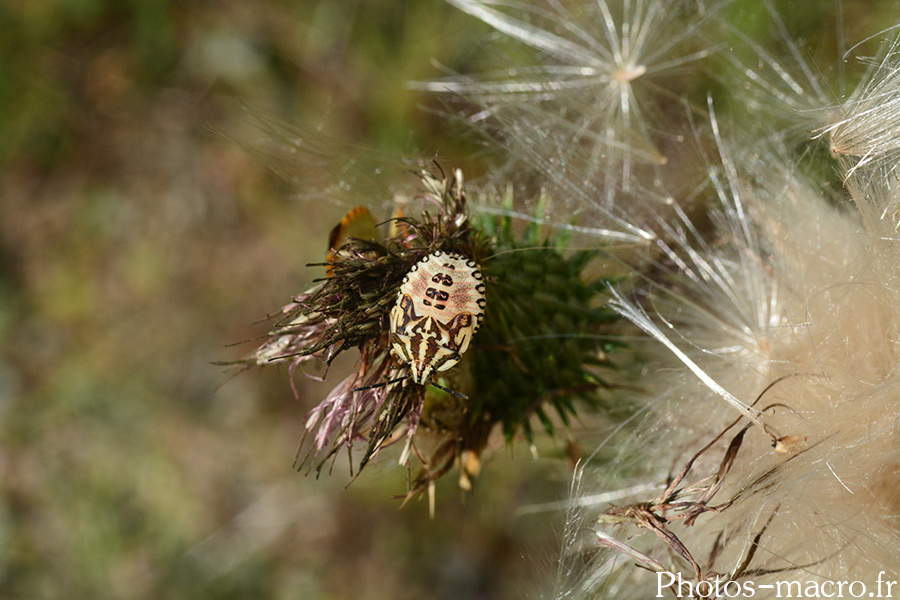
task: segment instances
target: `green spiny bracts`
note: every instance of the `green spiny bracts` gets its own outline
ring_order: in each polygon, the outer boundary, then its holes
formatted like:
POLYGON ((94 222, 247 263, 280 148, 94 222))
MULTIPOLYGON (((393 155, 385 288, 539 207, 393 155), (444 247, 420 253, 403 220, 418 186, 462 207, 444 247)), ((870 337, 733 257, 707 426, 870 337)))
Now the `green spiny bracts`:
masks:
POLYGON ((489 304, 478 343, 482 350, 473 356, 473 376, 478 393, 473 411, 489 413, 503 425, 503 432, 509 442, 520 427, 530 443, 532 438, 531 417, 536 416, 552 436, 554 429, 549 412, 555 412, 564 424, 577 413, 575 401, 582 401, 585 408, 595 408, 600 401, 598 389, 607 387, 601 372, 611 366, 605 356, 616 347, 607 334, 610 324, 620 319, 601 301, 609 280, 600 277, 591 278, 586 271, 600 253, 595 250, 566 252, 567 236, 543 237, 540 224, 531 223, 520 236, 515 233, 509 216, 482 218, 478 223, 482 231, 492 236, 492 255, 483 263, 489 304))

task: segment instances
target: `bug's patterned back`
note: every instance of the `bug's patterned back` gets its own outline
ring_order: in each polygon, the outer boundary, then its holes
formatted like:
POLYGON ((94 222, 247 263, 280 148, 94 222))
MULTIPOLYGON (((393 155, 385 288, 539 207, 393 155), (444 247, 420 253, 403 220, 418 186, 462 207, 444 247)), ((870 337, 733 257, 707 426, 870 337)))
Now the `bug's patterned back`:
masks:
POLYGON ((483 318, 485 302, 483 277, 475 262, 458 254, 435 251, 413 266, 401 285, 397 302, 390 315, 392 349, 401 360, 411 366, 411 378, 418 384, 427 384, 435 372, 447 370, 456 364, 467 349, 483 318))

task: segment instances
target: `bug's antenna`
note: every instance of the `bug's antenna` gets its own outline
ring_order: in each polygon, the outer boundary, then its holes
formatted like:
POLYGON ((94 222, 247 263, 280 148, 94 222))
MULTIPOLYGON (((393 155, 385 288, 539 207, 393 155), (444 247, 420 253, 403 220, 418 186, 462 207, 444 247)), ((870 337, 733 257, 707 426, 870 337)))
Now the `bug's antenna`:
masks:
POLYGON ((470 398, 463 394, 447 388, 433 382, 428 381, 428 384, 439 389, 456 396, 463 399, 467 400, 470 398))
POLYGON ((375 388, 384 387, 391 384, 400 382, 405 380, 409 378, 409 375, 407 375, 402 377, 372 385, 355 388, 351 391, 361 391, 375 388))

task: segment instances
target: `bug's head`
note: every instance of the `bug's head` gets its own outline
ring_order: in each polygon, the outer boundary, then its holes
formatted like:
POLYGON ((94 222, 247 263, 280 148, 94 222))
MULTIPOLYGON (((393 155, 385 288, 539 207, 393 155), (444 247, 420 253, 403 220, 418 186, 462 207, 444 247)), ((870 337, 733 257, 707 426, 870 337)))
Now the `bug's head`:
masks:
POLYGON ((424 386, 429 382, 436 371, 434 364, 428 360, 420 360, 415 360, 410 361, 411 377, 413 381, 424 386))
POLYGON ((424 359, 420 360, 414 359, 410 361, 411 375, 413 381, 422 385, 430 384, 432 378, 437 371, 444 371, 456 365, 461 360, 461 355, 456 351, 445 346, 436 346, 426 353, 424 359))

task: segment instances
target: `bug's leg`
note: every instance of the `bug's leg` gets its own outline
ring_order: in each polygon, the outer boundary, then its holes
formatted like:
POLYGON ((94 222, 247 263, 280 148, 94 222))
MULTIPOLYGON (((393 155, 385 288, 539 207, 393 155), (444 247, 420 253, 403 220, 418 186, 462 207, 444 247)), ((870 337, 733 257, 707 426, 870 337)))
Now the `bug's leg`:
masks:
POLYGON ((410 377, 407 374, 406 376, 372 385, 355 388, 351 391, 361 391, 375 388, 384 387, 391 384, 396 383, 403 381, 410 377))
POLYGON ((470 398, 466 395, 455 391, 430 381, 429 380, 428 385, 429 385, 439 389, 456 396, 463 399, 467 400, 470 398))

